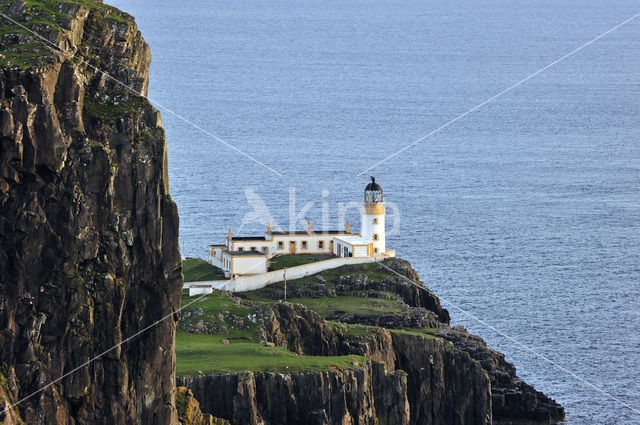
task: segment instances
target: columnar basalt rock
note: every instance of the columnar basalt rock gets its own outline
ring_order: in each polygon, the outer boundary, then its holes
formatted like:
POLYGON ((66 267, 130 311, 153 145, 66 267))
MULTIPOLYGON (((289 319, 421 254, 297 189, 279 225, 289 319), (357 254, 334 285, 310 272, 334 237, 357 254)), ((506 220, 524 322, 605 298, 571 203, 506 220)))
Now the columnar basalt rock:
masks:
POLYGON ((219 416, 230 419, 231 424, 258 425, 279 425, 300 424, 319 425, 330 424, 377 425, 383 423, 391 425, 409 425, 409 406, 407 398, 407 374, 401 371, 389 373, 383 363, 368 362, 357 369, 294 373, 290 374, 254 372, 207 375, 200 377, 178 377, 177 382, 191 389, 205 411, 214 411, 219 416))
POLYGON ((19 391, 5 400, 19 400, 90 360, 96 359, 19 404, 12 412, 30 424, 178 424, 174 403, 174 340, 181 282, 177 210, 169 195, 165 140, 159 113, 139 94, 146 95, 150 57, 149 50, 131 17, 99 2, 51 2, 46 7, 18 0, 0 3, 0 8, 66 51, 57 50, 9 22, 0 41, 4 55, 0 73, 0 360, 15 373, 19 391), (169 317, 132 340, 125 339, 164 317, 169 317), (127 89, 113 79, 126 83, 127 89))

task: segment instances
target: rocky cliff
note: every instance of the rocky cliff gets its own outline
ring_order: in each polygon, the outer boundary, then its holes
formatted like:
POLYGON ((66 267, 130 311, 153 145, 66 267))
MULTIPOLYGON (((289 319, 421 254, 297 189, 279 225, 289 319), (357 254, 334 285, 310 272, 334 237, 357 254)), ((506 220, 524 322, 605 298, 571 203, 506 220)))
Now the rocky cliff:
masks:
MULTIPOLYGON (((188 310, 181 321, 182 359, 186 373, 178 382, 188 388, 175 389, 175 355, 174 348, 181 279, 180 260, 177 243, 178 217, 168 189, 165 141, 159 115, 146 100, 150 52, 130 16, 99 2, 88 0, 0 0, 0 10, 22 24, 4 20, 0 30, 0 375, 0 424, 179 424, 344 424, 550 424, 565 417, 561 406, 518 379, 514 368, 476 336, 449 327, 449 315, 429 289, 413 285, 372 265, 347 267, 289 284, 293 303, 277 303, 283 289, 277 284, 241 298, 215 295, 188 310), (209 362, 214 373, 201 372, 209 362)), ((415 281, 419 277, 406 262, 395 260, 386 265, 415 281)))
POLYGON ((0 354, 3 378, 0 394, 5 407, 0 420, 10 424, 20 419, 29 424, 177 424, 174 397, 174 339, 181 281, 177 210, 169 195, 165 140, 159 113, 146 101, 150 52, 131 17, 99 2, 84 0, 78 2, 1 0, 0 10, 48 40, 51 46, 18 25, 2 18, 0 36, 0 354), (166 316, 170 317, 130 341, 126 339, 166 316), (15 408, 5 408, 24 398, 15 408))
MULTIPOLYGON (((419 283, 417 274, 405 260, 387 260, 384 265, 349 266, 288 283, 288 293, 294 297, 291 303, 269 302, 282 296, 282 283, 241 295, 244 299, 234 301, 247 304, 248 317, 259 324, 259 338, 263 344, 283 347, 300 356, 362 356, 367 360, 348 370, 328 366, 327 370, 296 372, 283 370, 212 374, 176 378, 179 384, 191 389, 205 411, 227 419, 234 425, 340 424, 457 425, 481 424, 546 425, 564 420, 564 410, 558 404, 519 379, 514 366, 506 362, 503 355, 488 348, 484 341, 460 328, 450 328, 448 311, 441 307, 438 298, 424 286, 412 284, 392 273, 387 273, 389 268, 419 283), (360 311, 359 304, 369 303, 369 314, 360 311), (376 305, 384 305, 383 311, 375 311, 376 305)), ((233 335, 232 322, 239 328, 247 328, 238 311, 231 321, 225 313, 219 314, 232 327, 210 326, 194 327, 190 322, 181 324, 184 330, 233 335)), ((207 314, 200 308, 201 318, 207 314)))
POLYGON ((233 424, 354 424, 371 425, 378 424, 380 419, 387 418, 390 425, 408 423, 409 409, 407 398, 407 374, 399 370, 389 374, 384 364, 370 362, 355 370, 332 370, 316 372, 304 372, 293 374, 248 372, 229 374, 210 375, 199 378, 189 377, 179 378, 180 384, 191 388, 198 397, 204 410, 215 411, 218 416, 231 418, 233 424))

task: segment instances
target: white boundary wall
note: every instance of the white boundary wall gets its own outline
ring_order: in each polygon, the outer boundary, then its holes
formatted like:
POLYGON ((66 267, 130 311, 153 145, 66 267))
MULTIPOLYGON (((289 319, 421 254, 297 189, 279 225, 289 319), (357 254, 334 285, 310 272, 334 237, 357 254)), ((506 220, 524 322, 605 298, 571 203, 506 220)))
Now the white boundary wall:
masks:
MULTIPOLYGON (((189 287, 189 296, 212 293, 212 289, 224 290, 234 292, 243 292, 263 288, 269 284, 279 282, 284 280, 284 269, 250 276, 241 276, 231 280, 195 282, 196 286, 194 285, 189 287)), ((378 258, 370 257, 348 257, 344 258, 335 258, 293 267, 286 269, 286 279, 292 280, 301 278, 327 270, 351 264, 374 263, 378 258)))

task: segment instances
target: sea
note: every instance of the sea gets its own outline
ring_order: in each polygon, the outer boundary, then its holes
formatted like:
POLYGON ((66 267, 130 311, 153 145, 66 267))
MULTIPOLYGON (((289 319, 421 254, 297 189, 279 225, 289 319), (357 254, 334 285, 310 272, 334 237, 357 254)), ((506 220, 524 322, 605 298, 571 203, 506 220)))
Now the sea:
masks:
POLYGON ((566 407, 568 425, 640 424, 640 17, 633 19, 577 51, 573 51, 639 13, 639 1, 374 0, 232 0, 106 0, 134 16, 152 52, 149 99, 161 110, 167 137, 171 193, 179 208, 181 253, 185 257, 207 257, 207 245, 222 242, 230 228, 235 235, 262 235, 269 220, 275 228, 304 230, 309 219, 314 229, 343 227, 347 220, 359 230, 358 205, 371 175, 382 186, 387 204, 387 246, 412 264, 426 284, 440 296, 456 323, 479 335, 517 367, 519 376, 566 407))

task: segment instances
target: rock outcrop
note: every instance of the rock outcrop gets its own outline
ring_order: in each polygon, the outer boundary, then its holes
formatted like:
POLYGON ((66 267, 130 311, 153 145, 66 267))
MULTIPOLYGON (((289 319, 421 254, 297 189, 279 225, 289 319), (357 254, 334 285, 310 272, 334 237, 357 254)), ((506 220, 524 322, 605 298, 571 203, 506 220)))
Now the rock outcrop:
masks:
POLYGON ((176 391, 176 405, 179 419, 181 425, 230 425, 229 421, 224 419, 216 418, 209 414, 202 412, 198 401, 193 396, 192 391, 183 386, 179 386, 176 391))
POLYGON ((311 425, 338 424, 376 425, 382 423, 397 425, 409 423, 409 410, 406 373, 399 371, 388 374, 384 363, 368 362, 359 369, 295 373, 291 374, 246 372, 242 373, 210 375, 201 377, 178 377, 178 384, 188 386, 200 401, 202 408, 208 411, 215 411, 217 415, 230 419, 232 424, 263 425, 307 424, 311 425))
MULTIPOLYGON (((254 305, 252 309, 266 310, 255 316, 261 318, 261 338, 263 342, 280 346, 300 355, 325 356, 360 355, 370 360, 355 370, 335 370, 298 373, 268 373, 260 372, 230 373, 178 378, 180 384, 190 388, 205 410, 227 419, 234 425, 337 424, 465 425, 474 424, 548 425, 564 420, 564 409, 557 403, 519 379, 514 366, 505 361, 504 355, 488 348, 484 341, 459 327, 450 328, 448 311, 441 307, 437 297, 425 287, 411 284, 380 266, 374 273, 365 266, 348 266, 331 277, 326 273, 315 276, 311 284, 290 283, 288 291, 303 300, 323 297, 358 296, 368 299, 373 296, 402 300, 411 311, 418 310, 429 319, 429 329, 422 324, 413 327, 405 312, 394 313, 389 328, 368 326, 381 314, 363 315, 364 320, 354 327, 360 315, 325 313, 329 318, 339 318, 344 324, 329 321, 302 305, 285 303, 254 305)), ((407 262, 397 259, 386 261, 385 265, 418 283, 417 275, 407 262)), ((275 285, 259 290, 256 296, 276 299, 283 291, 275 285)))
POLYGON ((159 113, 145 99, 151 53, 130 16, 99 2, 33 2, 2 0, 0 9, 50 41, 52 46, 11 22, 4 22, 0 43, 3 52, 0 71, 0 358, 4 371, 10 370, 18 385, 12 390, 0 389, 5 406, 24 400, 3 414, 30 424, 177 424, 174 396, 174 340, 181 283, 177 208, 169 197, 165 140, 159 113))
POLYGON ((553 423, 564 420, 564 409, 557 403, 544 394, 519 379, 514 366, 506 361, 503 354, 489 348, 484 340, 477 336, 469 334, 464 328, 458 327, 454 328, 442 328, 437 334, 467 353, 482 366, 490 378, 493 416, 499 424, 540 423, 553 423))
MULTIPOLYGON (((179 378, 176 391, 174 343, 181 284, 177 210, 169 195, 165 141, 159 113, 146 101, 150 52, 131 17, 100 2, 0 0, 0 9, 44 37, 47 43, 15 23, 7 22, 0 32, 0 241, 0 423, 40 425, 126 424, 183 425, 272 425, 281 424, 400 425, 549 424, 565 418, 561 406, 517 378, 515 368, 478 338, 449 327, 449 314, 430 290, 387 273, 382 269, 365 272, 360 266, 350 266, 332 281, 320 275, 311 287, 290 287, 293 297, 371 297, 395 302, 400 308, 377 316, 336 310, 324 318, 303 306, 284 303, 256 303, 252 318, 259 322, 263 344, 278 345, 300 355, 363 355, 369 360, 346 367, 295 373, 255 372, 225 373, 179 378)), ((226 333, 223 314, 219 320, 204 320, 205 310, 193 312, 186 330, 202 333, 226 333)), ((394 260, 386 266, 416 282, 419 277, 406 261, 394 260)), ((262 290, 261 297, 279 299, 280 288, 262 290)))

